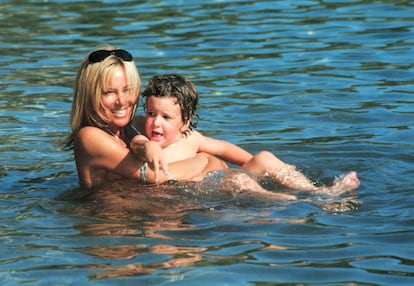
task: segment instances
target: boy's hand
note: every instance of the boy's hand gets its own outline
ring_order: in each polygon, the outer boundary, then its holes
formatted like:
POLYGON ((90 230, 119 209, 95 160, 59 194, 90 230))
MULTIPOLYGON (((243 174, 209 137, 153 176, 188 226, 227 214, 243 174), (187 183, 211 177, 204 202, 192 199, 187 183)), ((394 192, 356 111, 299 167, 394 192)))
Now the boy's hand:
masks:
POLYGON ((168 175, 168 164, 164 152, 158 143, 149 141, 148 138, 142 135, 136 135, 131 141, 130 148, 135 155, 139 160, 147 162, 150 168, 154 171, 155 177, 155 181, 158 182, 159 178, 159 170, 162 170, 167 177, 168 175))
POLYGON ((162 170, 164 172, 165 176, 168 176, 168 165, 164 152, 157 142, 147 141, 144 145, 145 160, 148 164, 150 168, 154 171, 155 175, 155 181, 158 182, 159 178, 159 170, 162 170))

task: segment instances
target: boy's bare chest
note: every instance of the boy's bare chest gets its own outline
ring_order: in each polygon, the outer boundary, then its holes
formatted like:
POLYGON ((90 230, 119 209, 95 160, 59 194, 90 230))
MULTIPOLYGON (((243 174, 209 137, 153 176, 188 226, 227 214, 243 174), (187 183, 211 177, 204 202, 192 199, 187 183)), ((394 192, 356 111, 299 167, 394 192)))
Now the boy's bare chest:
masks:
POLYGON ((167 160, 169 163, 187 159, 196 156, 198 149, 196 145, 191 143, 191 140, 186 140, 188 139, 183 138, 172 144, 166 148, 164 150, 167 160))

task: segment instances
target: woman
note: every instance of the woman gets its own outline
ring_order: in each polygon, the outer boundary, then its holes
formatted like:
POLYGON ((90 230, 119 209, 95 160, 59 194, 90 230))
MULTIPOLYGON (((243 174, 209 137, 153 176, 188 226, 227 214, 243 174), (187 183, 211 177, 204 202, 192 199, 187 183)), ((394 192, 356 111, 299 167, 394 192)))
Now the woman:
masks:
POLYGON ((186 181, 206 173, 211 170, 225 169, 226 164, 212 156, 201 154, 187 160, 173 163, 163 168, 165 172, 159 172, 158 168, 150 169, 144 162, 147 153, 159 148, 155 142, 149 142, 143 146, 142 155, 139 159, 128 149, 131 138, 139 133, 133 124, 137 124, 134 116, 141 85, 139 75, 131 54, 125 50, 119 49, 112 46, 106 46, 89 54, 82 60, 76 79, 71 116, 71 126, 72 132, 66 143, 66 148, 73 148, 79 178, 81 186, 88 188, 94 187, 108 180, 123 178, 128 178, 151 182, 161 182, 171 179, 186 181))

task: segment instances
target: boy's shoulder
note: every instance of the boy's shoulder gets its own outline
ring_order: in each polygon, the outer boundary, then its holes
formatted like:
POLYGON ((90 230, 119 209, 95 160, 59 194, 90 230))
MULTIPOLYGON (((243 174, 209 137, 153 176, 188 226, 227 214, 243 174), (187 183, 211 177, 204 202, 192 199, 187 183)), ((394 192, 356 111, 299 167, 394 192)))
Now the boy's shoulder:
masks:
POLYGON ((194 140, 202 138, 203 136, 199 131, 195 130, 189 130, 186 134, 186 138, 190 140, 194 140))

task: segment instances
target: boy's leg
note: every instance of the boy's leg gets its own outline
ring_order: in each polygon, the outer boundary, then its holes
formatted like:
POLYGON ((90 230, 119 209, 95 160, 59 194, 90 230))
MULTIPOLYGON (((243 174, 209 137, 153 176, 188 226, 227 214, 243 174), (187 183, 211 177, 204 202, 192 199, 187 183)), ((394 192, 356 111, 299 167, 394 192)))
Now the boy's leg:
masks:
POLYGON ((261 151, 241 167, 242 170, 250 171, 257 176, 261 176, 268 175, 278 183, 287 188, 297 191, 305 191, 311 193, 327 193, 338 194, 356 189, 359 185, 359 181, 355 172, 351 172, 342 178, 335 181, 333 185, 329 187, 318 187, 313 184, 313 182, 300 172, 293 166, 285 163, 269 152, 265 151, 261 151))

